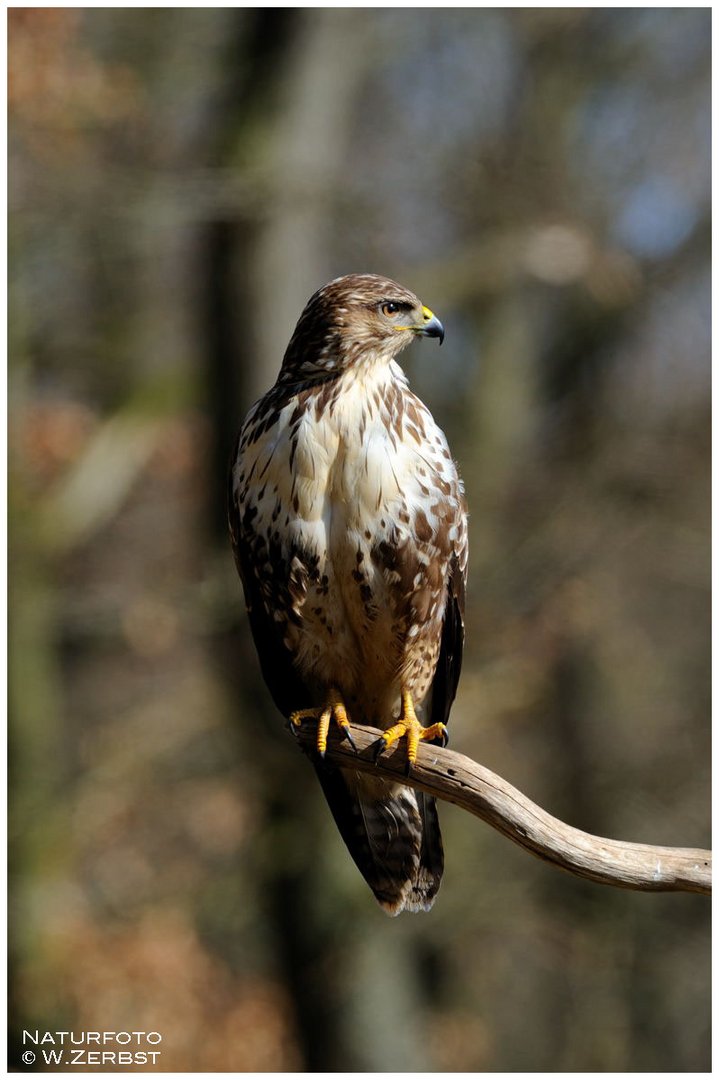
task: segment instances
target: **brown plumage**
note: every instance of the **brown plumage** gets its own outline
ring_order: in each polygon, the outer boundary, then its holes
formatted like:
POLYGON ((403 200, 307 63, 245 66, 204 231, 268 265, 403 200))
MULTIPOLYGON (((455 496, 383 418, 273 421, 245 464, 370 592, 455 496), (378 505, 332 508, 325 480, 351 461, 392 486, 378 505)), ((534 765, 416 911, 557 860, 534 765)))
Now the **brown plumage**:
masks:
MULTIPOLYGON (((447 722, 461 667, 467 548, 466 513, 462 488, 444 436, 421 401, 411 391, 394 358, 417 335, 443 337, 442 325, 411 291, 377 275, 357 274, 333 280, 309 300, 289 343, 276 384, 250 411, 241 430, 230 480, 230 531, 263 674, 277 706, 287 718, 300 709, 320 711, 331 701, 340 700, 353 722, 389 729, 408 704, 430 725, 447 722)), ((401 784, 316 761, 316 770, 338 827, 354 859, 382 906, 390 913, 430 908, 440 882, 444 863, 435 800, 401 784)))

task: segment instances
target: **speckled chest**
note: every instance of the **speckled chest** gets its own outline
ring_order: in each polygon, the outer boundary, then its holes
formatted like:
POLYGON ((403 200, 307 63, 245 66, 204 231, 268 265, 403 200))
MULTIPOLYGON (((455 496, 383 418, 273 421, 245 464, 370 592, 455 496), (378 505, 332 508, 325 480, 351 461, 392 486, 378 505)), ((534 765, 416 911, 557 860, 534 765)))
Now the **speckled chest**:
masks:
POLYGON ((422 403, 408 389, 399 368, 393 364, 360 376, 344 376, 327 387, 309 388, 278 402, 268 396, 247 420, 233 477, 245 544, 265 602, 299 668, 319 683, 343 681, 355 695, 371 669, 375 683, 412 685, 418 698, 427 692, 436 663, 449 558, 463 545, 465 525, 460 484, 445 438, 422 403))

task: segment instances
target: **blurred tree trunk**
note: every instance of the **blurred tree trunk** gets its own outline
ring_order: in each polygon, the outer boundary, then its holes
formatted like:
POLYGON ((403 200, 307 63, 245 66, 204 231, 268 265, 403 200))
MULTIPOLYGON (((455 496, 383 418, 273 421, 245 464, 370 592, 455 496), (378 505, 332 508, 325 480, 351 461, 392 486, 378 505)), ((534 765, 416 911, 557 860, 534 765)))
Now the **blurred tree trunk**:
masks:
MULTIPOLYGON (((223 165, 239 167, 249 141, 253 141, 255 166, 262 179, 263 198, 258 212, 240 218, 215 220, 205 229, 205 339, 207 343, 207 390, 216 444, 210 487, 217 491, 218 542, 230 562, 223 509, 228 453, 248 405, 274 383, 289 336, 308 296, 332 274, 329 256, 336 176, 347 148, 347 119, 368 56, 366 20, 360 11, 309 10, 301 13, 256 10, 251 32, 243 25, 232 62, 247 71, 238 100, 227 102, 228 135, 222 141, 223 165), (261 63, 263 78, 252 78, 253 65, 261 63)), ((222 640, 222 655, 237 696, 236 704, 245 753, 252 753, 263 771, 260 787, 266 792, 266 819, 258 844, 262 851, 266 913, 272 923, 283 980, 291 993, 305 1068, 310 1071, 365 1071, 383 1067, 420 1068, 425 1060, 414 1014, 417 994, 400 965, 396 947, 394 964, 385 945, 363 950, 360 964, 355 934, 342 911, 344 902, 329 861, 313 856, 319 843, 338 844, 314 774, 289 739, 263 685, 245 621, 222 640), (386 985, 389 976, 396 989, 391 1002, 392 1022, 377 1026, 376 987, 386 985), (346 1022, 363 1000, 371 1005, 367 1025, 346 1022), (231 677, 240 665, 241 679, 231 677)), ((237 608, 241 607, 240 586, 236 584, 237 608)))

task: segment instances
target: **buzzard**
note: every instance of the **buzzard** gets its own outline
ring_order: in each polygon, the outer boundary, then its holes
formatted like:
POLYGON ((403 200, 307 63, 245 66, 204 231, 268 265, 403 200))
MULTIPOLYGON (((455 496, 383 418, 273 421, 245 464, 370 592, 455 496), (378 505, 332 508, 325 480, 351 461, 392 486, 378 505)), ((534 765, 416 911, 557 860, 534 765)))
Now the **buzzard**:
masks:
POLYGON ((229 513, 231 538, 264 679, 280 712, 295 726, 312 717, 318 721, 315 768, 331 810, 350 853, 382 907, 390 914, 431 908, 443 871, 443 848, 434 799, 400 782, 330 765, 324 759, 329 726, 333 721, 350 736, 347 720, 384 729, 379 750, 406 736, 408 771, 415 760, 419 739, 446 740, 446 725, 460 675, 467 554, 467 522, 463 489, 445 437, 422 402, 412 393, 395 357, 417 336, 444 338, 442 323, 412 292, 391 280, 371 274, 353 274, 331 281, 310 298, 290 339, 276 383, 249 411, 239 436, 230 476, 229 513))

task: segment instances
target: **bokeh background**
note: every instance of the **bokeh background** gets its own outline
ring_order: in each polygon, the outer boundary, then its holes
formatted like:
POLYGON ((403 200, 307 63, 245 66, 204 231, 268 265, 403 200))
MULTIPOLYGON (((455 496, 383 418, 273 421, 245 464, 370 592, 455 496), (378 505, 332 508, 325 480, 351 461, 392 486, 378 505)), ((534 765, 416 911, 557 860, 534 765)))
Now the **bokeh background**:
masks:
POLYGON ((224 528, 225 469, 232 437, 250 403, 274 381, 285 345, 307 297, 328 279, 348 271, 380 271, 412 287, 442 318, 448 335, 442 351, 424 342, 402 356, 413 385, 446 430, 465 477, 472 519, 465 673, 452 719, 453 746, 499 772, 554 814, 594 833, 653 844, 709 846, 710 16, 708 9, 241 9, 10 9, 10 329, 11 1029, 156 1030, 163 1035, 161 1067, 182 1070, 688 1071, 709 1069, 709 913, 705 897, 630 893, 576 880, 536 860, 454 806, 441 807, 448 868, 432 914, 386 919, 344 850, 309 766, 283 727, 261 682, 224 528))

